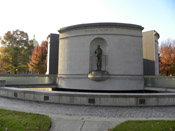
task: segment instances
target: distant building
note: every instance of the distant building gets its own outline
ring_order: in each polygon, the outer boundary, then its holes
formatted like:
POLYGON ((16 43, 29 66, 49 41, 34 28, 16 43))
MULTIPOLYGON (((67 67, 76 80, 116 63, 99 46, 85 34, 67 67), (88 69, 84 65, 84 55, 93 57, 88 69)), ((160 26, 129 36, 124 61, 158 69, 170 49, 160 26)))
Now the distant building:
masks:
POLYGON ((37 40, 36 42, 35 36, 34 34, 33 39, 33 43, 34 47, 38 46, 39 44, 37 40))
POLYGON ((159 75, 159 65, 158 48, 158 40, 160 36, 159 35, 156 31, 152 30, 150 31, 144 32, 142 33, 143 37, 142 39, 143 41, 143 61, 144 71, 144 75, 159 75))

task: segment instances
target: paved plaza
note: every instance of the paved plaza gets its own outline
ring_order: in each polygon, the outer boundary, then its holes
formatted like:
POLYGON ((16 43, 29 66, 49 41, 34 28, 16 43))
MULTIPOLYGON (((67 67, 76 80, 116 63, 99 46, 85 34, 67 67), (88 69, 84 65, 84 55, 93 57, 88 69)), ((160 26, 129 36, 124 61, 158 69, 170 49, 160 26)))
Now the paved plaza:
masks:
POLYGON ((53 131, 107 131, 109 127, 110 128, 111 128, 120 123, 127 120, 136 120, 163 119, 167 119, 174 120, 175 118, 175 106, 161 107, 113 107, 91 106, 85 106, 71 105, 55 104, 36 102, 19 100, 0 97, 0 108, 20 111, 36 113, 43 114, 50 116, 52 120, 52 126, 50 130, 53 131))

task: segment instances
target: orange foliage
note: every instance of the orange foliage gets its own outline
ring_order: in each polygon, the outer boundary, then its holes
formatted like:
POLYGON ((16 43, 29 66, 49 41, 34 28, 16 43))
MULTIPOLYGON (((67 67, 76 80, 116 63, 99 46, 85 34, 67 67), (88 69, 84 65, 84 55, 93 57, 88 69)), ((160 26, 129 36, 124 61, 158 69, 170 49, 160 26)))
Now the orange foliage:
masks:
POLYGON ((161 75, 175 75, 175 42, 171 43, 170 44, 168 40, 167 42, 163 43, 162 44, 160 50, 160 55, 161 53, 160 58, 159 64, 160 68, 160 71, 161 75))
POLYGON ((40 74, 45 74, 47 69, 47 55, 48 43, 47 41, 43 41, 41 45, 42 46, 36 46, 32 54, 32 58, 30 62, 28 63, 29 67, 29 71, 30 71, 40 74))

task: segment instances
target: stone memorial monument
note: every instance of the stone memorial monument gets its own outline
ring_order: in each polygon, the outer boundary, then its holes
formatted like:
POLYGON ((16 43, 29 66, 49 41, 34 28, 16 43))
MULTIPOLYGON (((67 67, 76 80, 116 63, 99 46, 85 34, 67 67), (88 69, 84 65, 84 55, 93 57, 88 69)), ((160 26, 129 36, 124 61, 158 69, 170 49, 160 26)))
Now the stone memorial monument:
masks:
POLYGON ((93 23, 89 24, 83 24, 66 27, 59 29, 59 64, 58 69, 59 87, 62 88, 84 90, 106 90, 110 91, 115 90, 143 90, 143 64, 142 33, 143 27, 138 25, 118 23, 93 23))

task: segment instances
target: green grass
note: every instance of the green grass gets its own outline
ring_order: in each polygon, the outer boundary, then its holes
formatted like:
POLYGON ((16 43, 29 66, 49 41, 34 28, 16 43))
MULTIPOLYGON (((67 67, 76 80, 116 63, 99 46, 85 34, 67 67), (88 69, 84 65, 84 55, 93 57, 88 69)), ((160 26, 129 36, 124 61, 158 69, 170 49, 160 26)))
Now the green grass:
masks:
POLYGON ((112 131, 175 131, 175 120, 146 120, 142 121, 127 121, 118 125, 114 128, 113 127, 112 131))
POLYGON ((0 131, 32 131, 48 131, 51 125, 51 121, 49 117, 44 115, 28 113, 13 111, 8 110, 0 109, 0 131))

